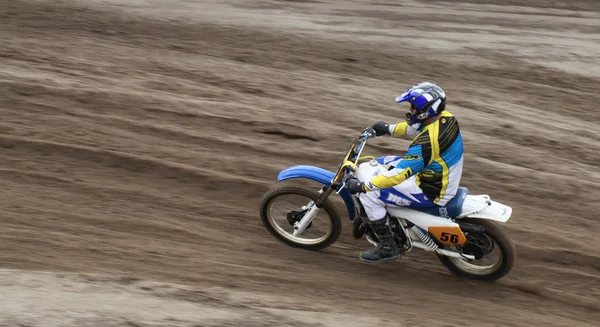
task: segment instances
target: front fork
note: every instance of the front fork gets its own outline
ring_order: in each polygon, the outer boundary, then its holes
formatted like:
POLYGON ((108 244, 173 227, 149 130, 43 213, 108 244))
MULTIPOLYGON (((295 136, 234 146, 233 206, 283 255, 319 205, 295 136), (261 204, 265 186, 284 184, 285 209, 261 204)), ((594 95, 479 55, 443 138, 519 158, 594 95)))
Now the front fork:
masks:
POLYGON ((329 196, 337 187, 337 185, 330 184, 330 185, 322 187, 319 191, 319 197, 314 201, 310 201, 306 206, 302 207, 302 211, 303 210, 309 209, 300 220, 294 224, 293 236, 296 237, 303 233, 307 227, 312 221, 329 196))

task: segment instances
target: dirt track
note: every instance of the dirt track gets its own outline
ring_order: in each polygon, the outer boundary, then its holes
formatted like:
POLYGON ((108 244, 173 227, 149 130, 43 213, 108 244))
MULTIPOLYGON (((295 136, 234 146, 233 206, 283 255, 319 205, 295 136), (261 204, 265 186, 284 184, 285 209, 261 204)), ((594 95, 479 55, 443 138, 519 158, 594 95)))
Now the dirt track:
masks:
MULTIPOLYGON (((229 1, 200 3, 192 1, 91 1, 83 8, 70 1, 0 1, 0 178, 2 182, 0 201, 0 326, 357 326, 592 326, 600 320, 600 255, 598 240, 600 134, 599 129, 600 6, 597 1, 576 0, 553 8, 532 7, 544 1, 529 1, 530 8, 511 6, 521 1, 500 0, 449 5, 442 2, 352 1, 229 1), (394 96, 420 80, 434 80, 449 93, 449 110, 458 116, 465 140, 466 156, 463 183, 473 194, 485 193, 515 209, 506 227, 517 244, 518 260, 510 276, 492 285, 453 277, 432 255, 410 254, 394 264, 364 265, 356 257, 369 244, 351 239, 349 220, 338 243, 317 253, 296 250, 279 243, 266 232, 258 218, 257 207, 263 193, 276 183, 277 171, 294 164, 309 164, 334 169, 351 136, 377 119, 400 120, 406 108, 393 103, 394 96)), ((374 141, 368 151, 374 155, 403 151, 410 141, 385 138, 374 141)))

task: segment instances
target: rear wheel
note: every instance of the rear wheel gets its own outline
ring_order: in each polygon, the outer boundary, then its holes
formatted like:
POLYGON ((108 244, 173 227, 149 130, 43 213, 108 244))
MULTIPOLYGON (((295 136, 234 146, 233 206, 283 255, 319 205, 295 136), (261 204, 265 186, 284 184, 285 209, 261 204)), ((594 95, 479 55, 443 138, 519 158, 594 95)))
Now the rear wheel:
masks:
POLYGON ((318 197, 319 193, 301 188, 297 187, 283 186, 271 190, 266 193, 263 198, 260 205, 260 213, 261 221, 268 231, 280 241, 293 247, 301 248, 309 250, 320 250, 330 245, 335 242, 341 233, 342 227, 340 216, 338 210, 331 201, 327 199, 307 228, 298 236, 293 235, 294 229, 293 225, 301 219, 308 208, 318 197))
POLYGON ((497 223, 493 221, 482 219, 465 218, 460 220, 462 221, 477 225, 483 226, 486 231, 482 234, 466 234, 467 240, 465 244, 459 246, 451 245, 443 245, 444 249, 471 255, 475 256, 476 260, 470 260, 439 255, 437 256, 444 266, 457 275, 479 280, 494 281, 499 279, 509 273, 516 259, 516 249, 507 232, 497 223))

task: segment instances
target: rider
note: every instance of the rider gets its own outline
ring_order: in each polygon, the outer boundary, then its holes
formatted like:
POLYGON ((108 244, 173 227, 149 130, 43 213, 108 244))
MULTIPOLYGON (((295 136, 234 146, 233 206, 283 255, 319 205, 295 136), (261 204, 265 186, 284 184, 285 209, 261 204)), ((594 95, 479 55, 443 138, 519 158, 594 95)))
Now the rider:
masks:
POLYGON ((410 136, 414 138, 404 157, 389 156, 378 158, 379 164, 390 165, 390 170, 363 183, 353 178, 346 183, 351 194, 359 193, 359 198, 369 219, 371 228, 378 238, 378 245, 374 248, 360 253, 361 260, 372 263, 400 258, 401 253, 390 228, 386 206, 404 206, 416 208, 443 206, 456 195, 462 173, 463 161, 463 143, 457 120, 450 112, 445 111, 446 99, 445 92, 436 84, 429 82, 423 82, 412 87, 396 98, 396 103, 407 102, 411 104, 410 112, 406 113, 407 121, 389 125, 383 121, 378 121, 364 132, 377 136, 387 135, 392 136, 410 136))

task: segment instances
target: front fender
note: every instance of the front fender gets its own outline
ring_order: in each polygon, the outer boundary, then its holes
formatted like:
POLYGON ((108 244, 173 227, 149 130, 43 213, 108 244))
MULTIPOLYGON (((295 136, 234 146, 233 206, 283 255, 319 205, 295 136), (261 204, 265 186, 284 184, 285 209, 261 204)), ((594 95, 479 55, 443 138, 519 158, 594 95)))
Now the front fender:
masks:
MULTIPOLYGON (((334 173, 325 169, 313 166, 297 165, 282 170, 278 175, 278 181, 283 181, 288 179, 301 178, 307 178, 329 186, 335 175, 334 173)), ((347 189, 344 189, 339 193, 344 201, 347 208, 350 220, 354 220, 355 216, 355 206, 352 198, 347 189)))

